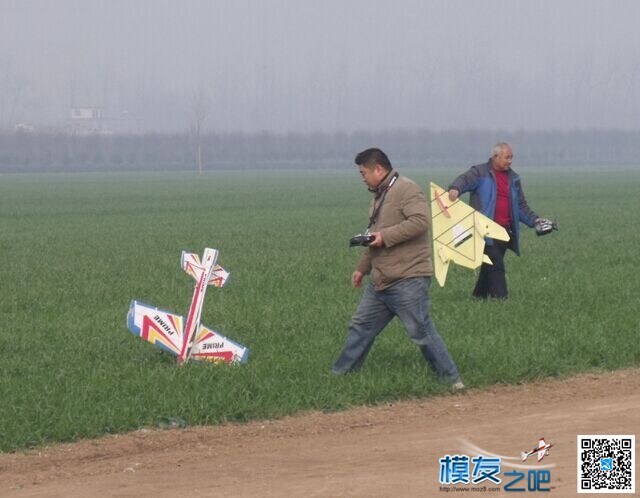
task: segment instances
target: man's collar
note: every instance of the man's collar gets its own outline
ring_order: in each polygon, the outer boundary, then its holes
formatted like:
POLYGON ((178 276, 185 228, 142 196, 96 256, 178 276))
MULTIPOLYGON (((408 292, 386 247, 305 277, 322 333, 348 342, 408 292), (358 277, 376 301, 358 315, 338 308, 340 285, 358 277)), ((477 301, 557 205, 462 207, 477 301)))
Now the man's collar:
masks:
POLYGON ((396 171, 393 167, 375 188, 369 188, 368 190, 374 194, 378 195, 384 191, 390 184, 393 180, 395 178, 400 175, 396 171))

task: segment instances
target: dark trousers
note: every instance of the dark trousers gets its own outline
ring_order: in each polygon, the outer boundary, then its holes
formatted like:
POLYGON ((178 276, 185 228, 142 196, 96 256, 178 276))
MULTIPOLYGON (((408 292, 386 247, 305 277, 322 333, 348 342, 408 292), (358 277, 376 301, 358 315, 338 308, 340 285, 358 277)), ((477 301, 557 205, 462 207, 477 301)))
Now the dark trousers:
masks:
POLYGON ((474 297, 485 299, 489 297, 496 298, 506 299, 508 295, 506 280, 506 272, 504 263, 505 251, 511 246, 509 242, 494 240, 492 245, 486 244, 483 252, 489 257, 493 264, 489 265, 485 263, 481 264, 480 273, 473 294, 474 297))

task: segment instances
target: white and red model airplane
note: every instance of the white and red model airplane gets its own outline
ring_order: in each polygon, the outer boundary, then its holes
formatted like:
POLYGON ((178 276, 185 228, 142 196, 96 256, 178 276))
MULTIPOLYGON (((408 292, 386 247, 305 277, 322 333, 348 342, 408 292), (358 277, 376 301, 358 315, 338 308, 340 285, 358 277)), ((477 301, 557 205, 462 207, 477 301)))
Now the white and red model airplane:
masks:
POLYGON ((228 279, 229 273, 216 263, 219 252, 215 249, 206 248, 201 261, 197 254, 182 252, 181 264, 183 269, 196 280, 195 288, 185 326, 183 317, 137 301, 131 302, 127 320, 128 326, 132 333, 172 354, 176 355, 178 365, 192 359, 231 363, 247 361, 249 349, 200 324, 200 319, 207 286, 212 285, 219 288, 223 287, 228 279))
POLYGON ((537 459, 539 463, 543 458, 549 454, 549 449, 554 446, 554 444, 545 442, 544 438, 540 438, 538 447, 533 449, 529 452, 521 452, 521 456, 523 463, 530 456, 537 453, 537 459))

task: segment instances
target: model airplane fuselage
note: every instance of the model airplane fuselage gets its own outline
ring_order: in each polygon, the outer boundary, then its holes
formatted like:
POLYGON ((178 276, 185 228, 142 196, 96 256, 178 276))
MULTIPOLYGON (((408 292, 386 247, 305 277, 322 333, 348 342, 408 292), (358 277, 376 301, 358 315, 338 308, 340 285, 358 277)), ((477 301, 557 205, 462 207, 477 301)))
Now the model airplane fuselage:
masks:
POLYGON ((210 285, 220 288, 224 286, 230 274, 216 264, 218 253, 217 249, 206 248, 201 261, 197 254, 183 252, 181 260, 182 269, 197 280, 186 321, 183 317, 137 301, 132 301, 128 315, 128 326, 132 333, 175 355, 179 364, 193 359, 228 362, 246 362, 249 349, 202 325, 200 320, 207 288, 210 285))
POLYGON ((529 452, 521 452, 521 456, 523 463, 530 456, 537 453, 537 461, 540 462, 543 458, 549 454, 549 449, 554 446, 553 443, 546 443, 544 438, 540 438, 538 447, 533 449, 529 452))
POLYGON ((434 256, 433 260, 435 276, 441 287, 445 285, 446 277, 450 261, 471 269, 478 268, 482 263, 493 264, 484 253, 485 237, 506 241, 510 240, 506 230, 501 226, 460 200, 450 201, 447 192, 435 183, 430 183, 430 192, 432 223, 433 249, 434 256))

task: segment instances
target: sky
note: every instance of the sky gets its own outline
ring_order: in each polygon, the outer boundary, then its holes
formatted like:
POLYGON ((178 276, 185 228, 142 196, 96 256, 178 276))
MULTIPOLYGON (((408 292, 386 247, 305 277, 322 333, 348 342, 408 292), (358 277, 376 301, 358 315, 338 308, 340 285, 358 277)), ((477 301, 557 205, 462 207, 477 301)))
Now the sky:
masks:
POLYGON ((193 125, 195 96, 200 95, 204 131, 336 132, 361 130, 414 129, 566 130, 590 128, 640 130, 640 1, 628 0, 81 0, 0 0, 0 127, 12 127, 21 122, 36 127, 66 125, 73 107, 98 107, 111 121, 133 124, 136 131, 181 132, 193 125))

